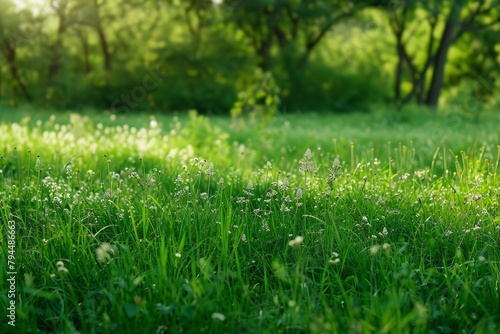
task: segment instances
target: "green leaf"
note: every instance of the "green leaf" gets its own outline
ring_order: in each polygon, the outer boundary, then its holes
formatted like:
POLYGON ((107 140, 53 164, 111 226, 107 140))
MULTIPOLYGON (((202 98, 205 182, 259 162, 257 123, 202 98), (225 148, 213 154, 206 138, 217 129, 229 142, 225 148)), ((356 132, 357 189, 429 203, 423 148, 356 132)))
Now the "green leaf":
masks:
POLYGON ((171 304, 168 306, 162 305, 164 304, 157 304, 156 306, 156 310, 166 315, 169 315, 173 313, 176 309, 176 308, 175 304, 171 304))
POLYGON ((136 316, 138 307, 137 308, 137 304, 128 303, 124 303, 126 315, 130 318, 132 318, 136 316))

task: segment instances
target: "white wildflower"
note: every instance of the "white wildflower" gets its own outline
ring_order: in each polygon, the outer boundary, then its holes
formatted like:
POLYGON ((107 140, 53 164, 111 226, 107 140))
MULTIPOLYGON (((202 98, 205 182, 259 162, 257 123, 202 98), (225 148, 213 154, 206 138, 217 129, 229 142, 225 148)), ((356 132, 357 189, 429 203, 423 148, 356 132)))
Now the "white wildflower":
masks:
POLYGON ((378 245, 373 245, 370 249, 370 253, 373 255, 377 254, 380 248, 380 245, 376 244, 378 245))
POLYGON ((302 236, 298 236, 294 239, 290 241, 289 242, 289 246, 292 247, 297 246, 301 244, 302 244, 302 243, 304 239, 302 236))
POLYGON ((272 189, 269 189, 267 193, 265 194, 269 197, 272 197, 278 194, 276 190, 272 189))
POLYGON ((333 183, 336 179, 342 175, 342 167, 338 158, 335 158, 331 168, 329 168, 329 175, 327 179, 327 184, 329 185, 330 189, 333 189, 333 183))
POLYGON ((303 171, 305 172, 314 170, 314 165, 311 160, 312 158, 312 154, 310 149, 307 149, 304 155, 302 160, 299 163, 299 171, 303 171))
POLYGON ((301 188, 298 188, 296 192, 295 198, 298 200, 302 197, 303 193, 301 188))
POLYGON ((110 261, 115 252, 116 248, 108 243, 102 243, 96 250, 96 257, 98 262, 101 263, 106 263, 110 261))
POLYGON ((57 261, 56 264, 57 272, 61 274, 65 275, 69 273, 68 269, 66 268, 64 262, 62 261, 57 261))
POLYGON ((212 176, 216 174, 215 170, 214 172, 214 167, 212 162, 210 162, 209 165, 205 171, 205 172, 208 176, 212 176))
POLYGON ((226 318, 223 314, 215 312, 216 313, 212 313, 211 317, 213 318, 211 319, 216 319, 222 321, 224 321, 226 318))

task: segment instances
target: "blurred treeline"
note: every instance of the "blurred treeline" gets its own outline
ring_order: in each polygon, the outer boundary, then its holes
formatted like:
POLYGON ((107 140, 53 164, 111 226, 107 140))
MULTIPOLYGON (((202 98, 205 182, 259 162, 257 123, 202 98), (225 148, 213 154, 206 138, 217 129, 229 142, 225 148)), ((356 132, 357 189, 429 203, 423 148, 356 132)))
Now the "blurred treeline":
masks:
POLYGON ((497 81, 500 74, 500 5, 498 0, 411 1, 277 0, 55 0, 38 1, 0 0, 0 104, 13 107, 27 103, 47 108, 78 108, 89 107, 124 112, 143 109, 167 111, 193 109, 207 113, 239 113, 256 105, 263 105, 262 112, 269 113, 281 103, 281 107, 290 110, 345 111, 365 109, 371 106, 417 104, 433 107, 439 105, 458 105, 475 112, 479 109, 500 107, 497 81))

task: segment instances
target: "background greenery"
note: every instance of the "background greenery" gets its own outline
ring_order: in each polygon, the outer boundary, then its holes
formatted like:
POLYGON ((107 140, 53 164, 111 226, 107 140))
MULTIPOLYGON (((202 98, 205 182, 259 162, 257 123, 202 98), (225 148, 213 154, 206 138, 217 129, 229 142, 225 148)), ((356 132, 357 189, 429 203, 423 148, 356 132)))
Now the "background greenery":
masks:
MULTIPOLYGON (((0 332, 92 333, 499 333, 500 219, 499 55, 500 5, 498 0, 417 1, 203 0, 1 0, 0 11, 0 232, 6 237, 9 220, 16 223, 16 328, 2 320, 0 332)), ((5 310, 9 302, 6 270, 0 271, 0 308, 5 310)), ((0 268, 6 268, 10 249, 2 236, 0 243, 0 268)))
POLYGON ((37 1, 3 0, 0 5, 0 102, 7 107, 30 103, 40 107, 67 109, 87 107, 124 113, 134 110, 153 110, 165 113, 191 109, 206 113, 272 113, 281 102, 282 110, 360 111, 387 104, 399 107, 406 104, 439 105, 459 105, 464 112, 475 114, 498 107, 498 80, 500 65, 500 17, 498 0, 472 1, 376 1, 238 0, 163 0, 53 0, 37 1))

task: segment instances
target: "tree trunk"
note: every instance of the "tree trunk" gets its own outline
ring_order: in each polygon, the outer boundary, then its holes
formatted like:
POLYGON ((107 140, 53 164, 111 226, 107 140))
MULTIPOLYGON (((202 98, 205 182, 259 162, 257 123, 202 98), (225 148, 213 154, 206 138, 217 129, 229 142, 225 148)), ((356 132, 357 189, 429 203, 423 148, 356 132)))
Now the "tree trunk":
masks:
POLYGON ((257 50, 257 53, 259 57, 258 64, 258 65, 263 71, 267 71, 270 69, 271 63, 270 55, 271 41, 272 36, 268 36, 267 40, 262 41, 260 45, 257 50))
POLYGON ((104 67, 107 72, 111 69, 111 53, 110 55, 108 44, 103 30, 100 24, 97 28, 97 30, 101 47, 104 59, 104 67))
POLYGON ((435 108, 438 106, 439 99, 444 79, 444 75, 448 52, 452 44, 459 22, 459 18, 462 5, 460 4, 454 3, 447 20, 442 36, 441 41, 434 60, 434 69, 432 78, 426 101, 426 105, 435 108))
POLYGON ((103 4, 99 4, 97 0, 94 0, 94 4, 93 2, 95 13, 95 23, 94 27, 98 35, 100 45, 104 61, 104 67, 105 71, 111 70, 111 55, 109 51, 109 46, 104 32, 101 20, 100 6, 103 4))
POLYGON ((26 87, 22 81, 20 76, 18 70, 17 66, 15 62, 16 58, 16 53, 15 46, 10 44, 9 41, 4 38, 4 43, 6 52, 5 54, 9 67, 11 73, 18 85, 18 86, 28 102, 32 102, 32 98, 26 87))
POLYGON ((28 102, 32 102, 32 98, 26 87, 22 81, 17 70, 17 68, 13 63, 11 66, 11 72, 15 79, 18 84, 18 85, 28 102))
POLYGON ((78 31, 78 36, 82 45, 83 57, 85 72, 87 74, 89 74, 92 70, 92 68, 90 64, 90 51, 89 46, 85 32, 81 31, 78 31))
POLYGON ((59 24, 57 32, 57 38, 55 42, 51 47, 52 57, 48 72, 48 83, 52 83, 54 79, 60 70, 60 63, 62 44, 62 36, 66 29, 65 24, 65 16, 62 11, 59 14, 59 24))
POLYGON ((398 60, 396 69, 395 86, 394 88, 395 98, 396 103, 399 103, 401 99, 401 86, 403 77, 404 53, 402 42, 402 34, 398 34, 397 39, 397 48, 398 60))

